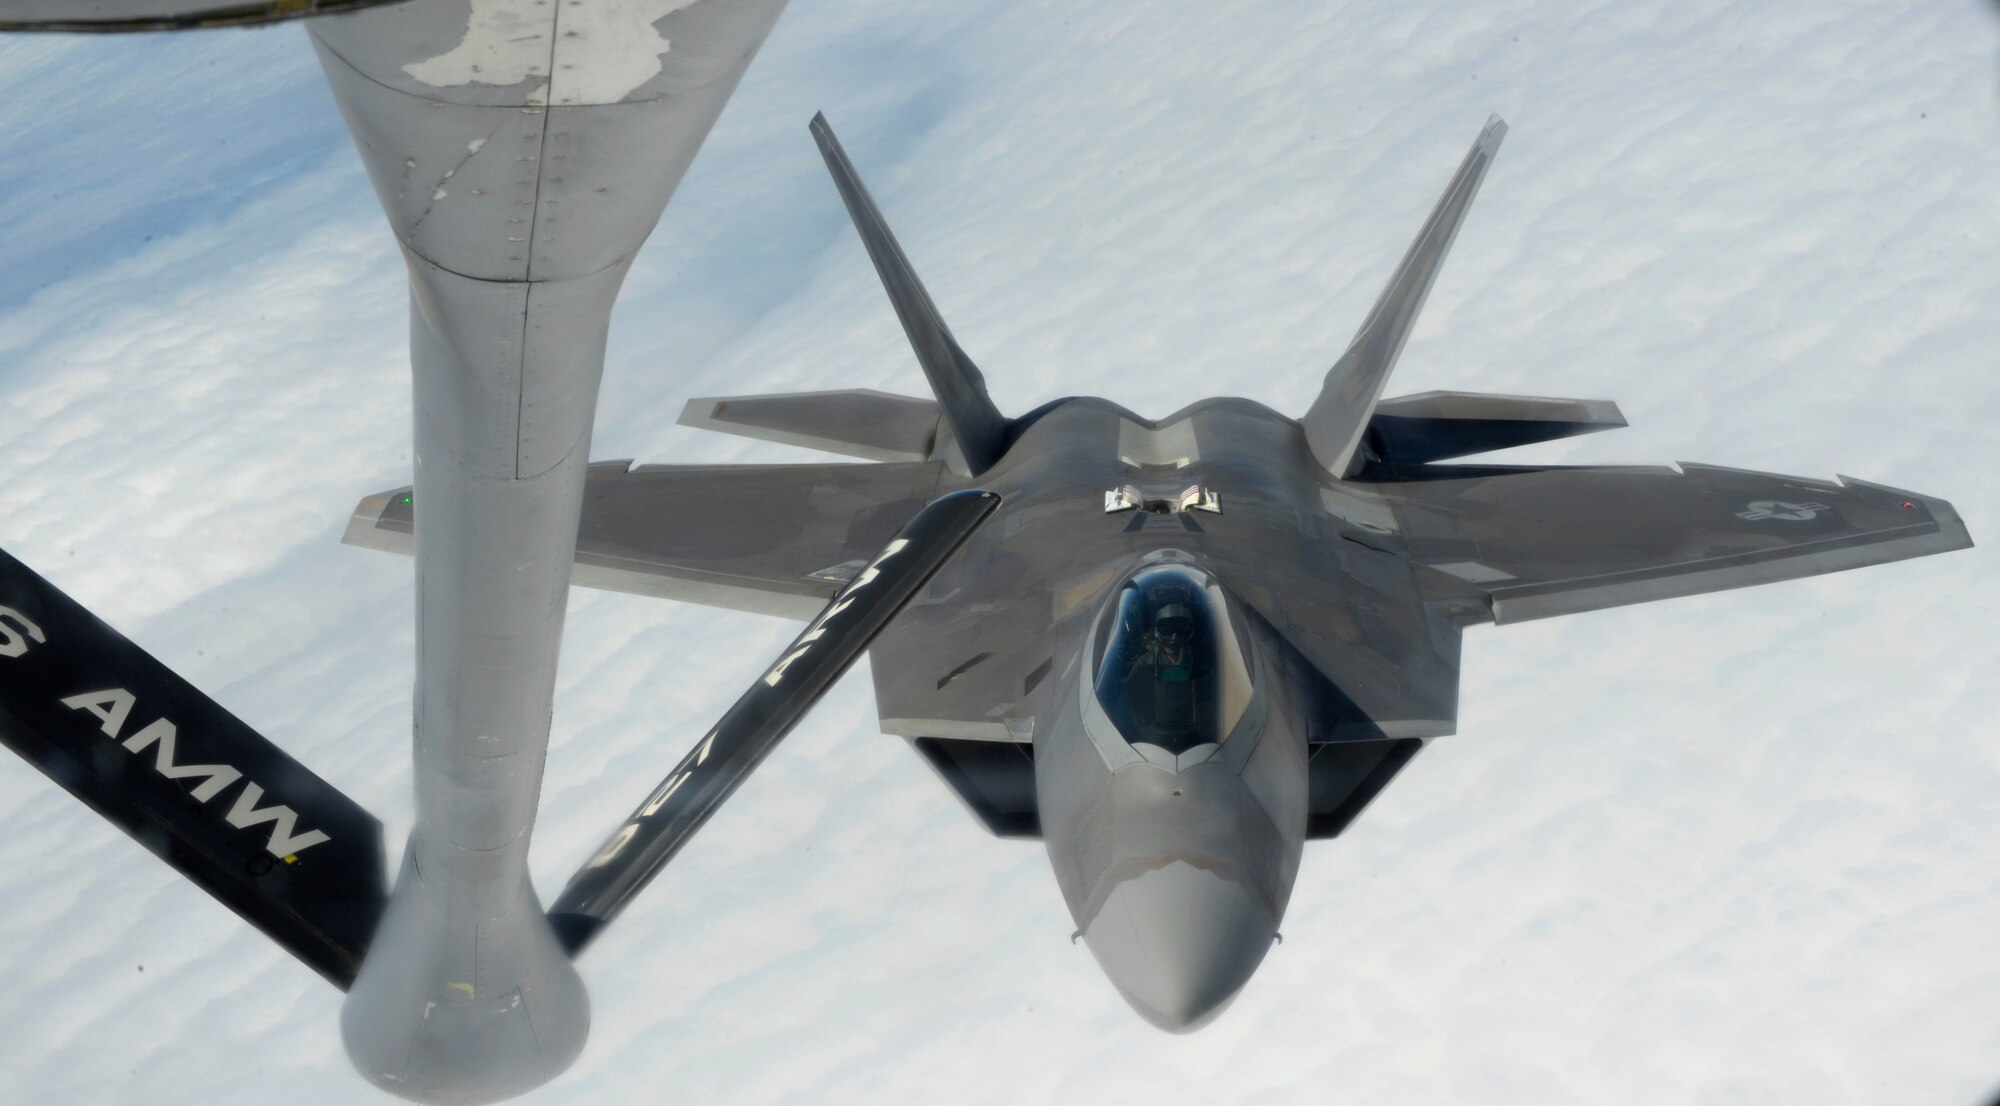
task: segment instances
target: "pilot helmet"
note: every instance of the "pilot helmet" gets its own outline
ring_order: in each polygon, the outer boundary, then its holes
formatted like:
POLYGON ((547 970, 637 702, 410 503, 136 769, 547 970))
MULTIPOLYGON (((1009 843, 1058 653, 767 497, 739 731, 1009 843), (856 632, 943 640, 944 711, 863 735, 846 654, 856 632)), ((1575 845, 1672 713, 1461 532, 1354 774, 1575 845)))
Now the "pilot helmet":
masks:
POLYGON ((1194 620, 1191 610, 1185 605, 1178 603, 1169 603, 1159 609, 1155 617, 1155 629, 1164 643, 1179 645, 1188 641, 1192 633, 1194 620))

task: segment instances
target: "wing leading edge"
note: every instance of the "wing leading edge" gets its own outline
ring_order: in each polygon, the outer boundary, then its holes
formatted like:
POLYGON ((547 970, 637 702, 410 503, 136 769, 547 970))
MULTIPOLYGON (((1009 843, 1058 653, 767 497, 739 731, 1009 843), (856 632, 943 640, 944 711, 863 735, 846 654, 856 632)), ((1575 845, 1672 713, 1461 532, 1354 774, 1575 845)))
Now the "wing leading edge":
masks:
MULTIPOLYGON (((758 465, 641 465, 621 460, 592 464, 587 474, 573 584, 808 621, 936 494, 942 466, 937 463, 758 465)), ((415 549, 415 506, 408 487, 370 496, 357 506, 343 539, 347 543, 411 556, 415 549)))

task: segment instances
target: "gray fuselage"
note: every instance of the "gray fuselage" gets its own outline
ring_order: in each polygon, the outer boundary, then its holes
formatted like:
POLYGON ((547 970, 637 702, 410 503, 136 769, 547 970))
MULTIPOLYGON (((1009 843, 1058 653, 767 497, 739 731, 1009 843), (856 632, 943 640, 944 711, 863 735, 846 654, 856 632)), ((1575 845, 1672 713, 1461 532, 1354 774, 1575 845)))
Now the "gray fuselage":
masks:
MULTIPOLYGON (((1298 595, 1374 596, 1369 621, 1393 627, 1395 611, 1423 610, 1409 572, 1339 581, 1343 555, 1366 550, 1338 538, 1325 493, 1297 422, 1247 400, 1207 400, 1155 425, 1100 399, 1070 399, 1029 417, 1001 461, 976 480, 948 473, 941 486, 978 484, 1003 496, 1001 510, 876 644, 874 668, 887 729, 907 735, 1031 739, 1039 824, 1061 891, 1082 936, 1120 993, 1150 1022, 1178 1032, 1205 1024, 1240 990, 1272 943, 1294 883, 1307 830, 1309 740, 1337 730, 1341 711, 1272 621, 1295 611, 1274 571, 1311 573, 1317 586, 1298 595), (1197 737, 1151 738, 1130 710, 1105 709, 1112 684, 1143 683, 1144 699, 1188 687, 1152 676, 1160 646, 1154 637, 1118 649, 1121 599, 1149 580, 1202 591, 1214 632, 1189 644, 1199 666, 1227 653, 1225 671, 1194 709, 1218 712, 1197 737), (962 658, 936 655, 941 640, 970 651, 983 639, 1000 649, 1046 649, 1049 673, 992 717, 999 727, 901 709, 937 680, 933 670, 962 658), (1182 506, 1190 487, 1214 495, 1213 511, 1182 506), (1107 505, 1106 493, 1123 490, 1128 500, 1107 505), (925 648, 934 659, 912 668, 925 648)), ((1388 633, 1356 649, 1402 648, 1407 669, 1455 674, 1456 634, 1445 634, 1448 651, 1425 650, 1430 634, 1388 633)), ((1130 637, 1154 634, 1142 614, 1130 637)), ((1357 513, 1366 515, 1365 493, 1351 490, 1357 513)))

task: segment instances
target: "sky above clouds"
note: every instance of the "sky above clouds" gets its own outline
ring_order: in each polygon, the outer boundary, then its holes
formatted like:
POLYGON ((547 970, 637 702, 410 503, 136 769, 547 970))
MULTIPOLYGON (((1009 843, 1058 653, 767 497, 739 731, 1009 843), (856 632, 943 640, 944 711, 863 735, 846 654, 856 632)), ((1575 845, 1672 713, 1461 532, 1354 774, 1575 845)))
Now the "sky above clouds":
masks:
MULTIPOLYGON (((1096 393, 1154 418, 1218 391, 1301 412, 1489 112, 1513 128, 1390 386, 1616 398, 1631 428, 1516 452, 1536 463, 1701 462, 1910 487, 1953 500, 1981 549, 1799 582, 1467 634, 1459 735, 1434 743, 1341 840, 1309 848, 1279 948, 1221 1021, 1191 1037, 1161 1035, 1129 1012, 1078 945, 1039 847, 989 839, 900 741, 877 734, 865 672, 851 675, 582 963, 595 1005, 593 1040, 571 1073, 523 1102, 1768 1103, 1974 1104, 2000 1086, 2000 575, 1989 551, 1999 516, 2000 22, 1988 3, 1464 0, 1109 4, 794 0, 632 272, 615 318, 595 455, 661 461, 797 460, 804 452, 674 427, 689 396, 856 386, 922 394, 922 380, 804 128, 825 109, 1003 409, 1096 393)), ((405 281, 392 241, 298 28, 249 33, 0 43, 0 543, 380 815, 395 849, 409 827, 410 563, 337 544, 356 498, 409 480, 405 281)), ((21 763, 0 764, 0 1102, 371 1102, 339 1050, 336 993, 21 763)), ((755 616, 575 592, 533 867, 545 899, 795 631, 755 616)))

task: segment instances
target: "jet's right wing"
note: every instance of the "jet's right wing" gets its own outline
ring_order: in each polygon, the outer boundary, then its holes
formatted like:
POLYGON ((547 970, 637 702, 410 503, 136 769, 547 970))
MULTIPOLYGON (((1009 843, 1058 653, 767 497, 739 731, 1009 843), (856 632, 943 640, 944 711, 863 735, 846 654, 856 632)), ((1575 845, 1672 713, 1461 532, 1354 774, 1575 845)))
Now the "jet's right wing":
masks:
POLYGON ((965 490, 945 495, 923 507, 793 642, 570 881, 549 915, 565 948, 575 955, 651 881, 852 665, 876 637, 999 505, 999 497, 982 490, 965 490))
POLYGON ((1686 463, 1679 467, 1621 467, 1381 466, 1371 471, 1372 487, 1390 502, 1412 561, 1427 568, 1417 578, 1428 597, 1480 601, 1493 622, 1507 623, 1783 580, 1959 549, 1972 544, 1965 526, 1949 502, 1849 478, 1829 482, 1686 463))
MULTIPOLYGON (((632 465, 628 460, 594 463, 588 470, 573 584, 809 621, 936 492, 943 467, 940 463, 757 465, 632 465)), ((365 498, 353 513, 344 542, 409 555, 415 551, 415 505, 408 487, 365 498)))

